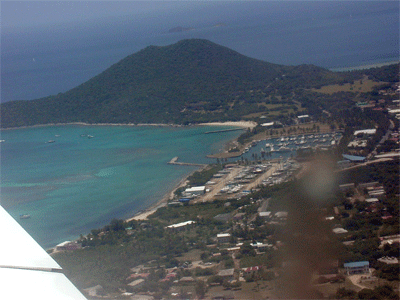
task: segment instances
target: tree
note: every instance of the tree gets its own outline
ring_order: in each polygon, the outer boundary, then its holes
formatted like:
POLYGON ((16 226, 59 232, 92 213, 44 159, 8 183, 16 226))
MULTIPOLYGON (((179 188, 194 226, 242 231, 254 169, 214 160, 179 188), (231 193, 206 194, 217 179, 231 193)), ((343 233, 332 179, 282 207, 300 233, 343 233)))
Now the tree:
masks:
POLYGON ((200 280, 196 282, 195 291, 197 296, 201 299, 203 299, 205 295, 206 291, 206 285, 204 281, 200 280))
POLYGON ((336 293, 335 297, 337 298, 335 299, 356 299, 356 292, 352 290, 348 290, 344 288, 339 288, 336 293))

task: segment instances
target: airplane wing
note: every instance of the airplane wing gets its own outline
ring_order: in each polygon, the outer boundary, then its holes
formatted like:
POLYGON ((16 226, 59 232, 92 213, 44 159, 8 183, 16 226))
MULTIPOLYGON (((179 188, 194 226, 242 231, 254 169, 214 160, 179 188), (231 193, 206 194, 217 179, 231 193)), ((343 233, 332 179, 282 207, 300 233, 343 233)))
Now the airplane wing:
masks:
POLYGON ((52 300, 56 299, 63 300, 82 300, 86 299, 81 293, 68 279, 63 273, 62 269, 58 264, 4 209, 0 205, 0 299, 31 299, 52 300))

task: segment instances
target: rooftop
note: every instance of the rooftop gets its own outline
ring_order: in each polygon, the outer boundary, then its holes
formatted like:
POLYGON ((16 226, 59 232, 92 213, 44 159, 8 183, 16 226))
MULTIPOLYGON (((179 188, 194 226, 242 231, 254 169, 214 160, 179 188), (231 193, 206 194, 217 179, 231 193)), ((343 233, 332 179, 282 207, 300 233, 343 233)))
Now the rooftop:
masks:
POLYGON ((369 266, 369 262, 367 261, 361 261, 357 262, 345 263, 344 266, 345 268, 349 268, 360 267, 369 266))

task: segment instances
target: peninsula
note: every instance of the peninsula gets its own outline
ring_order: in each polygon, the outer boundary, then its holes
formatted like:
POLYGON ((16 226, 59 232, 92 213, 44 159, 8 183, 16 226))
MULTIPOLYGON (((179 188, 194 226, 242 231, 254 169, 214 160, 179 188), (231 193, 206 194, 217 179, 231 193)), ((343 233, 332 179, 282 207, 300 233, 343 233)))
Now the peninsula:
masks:
MULTIPOLYGON (((170 46, 150 46, 123 59, 95 77, 64 93, 29 101, 12 101, 1 104, 0 108, 2 112, 1 128, 7 128, 45 124, 81 122, 91 124, 100 123, 123 124, 153 123, 187 125, 196 123, 245 120, 260 123, 264 121, 279 120, 308 111, 320 115, 332 105, 332 95, 318 93, 317 89, 327 85, 340 85, 361 80, 371 88, 382 81, 381 75, 385 74, 386 81, 395 82, 398 74, 398 65, 387 66, 374 70, 366 70, 342 73, 333 72, 313 65, 287 66, 274 64, 247 57, 227 48, 206 40, 191 39, 180 41, 170 46)), ((360 94, 360 102, 365 99, 364 94, 360 94)), ((345 96, 339 101, 347 101, 345 96)))

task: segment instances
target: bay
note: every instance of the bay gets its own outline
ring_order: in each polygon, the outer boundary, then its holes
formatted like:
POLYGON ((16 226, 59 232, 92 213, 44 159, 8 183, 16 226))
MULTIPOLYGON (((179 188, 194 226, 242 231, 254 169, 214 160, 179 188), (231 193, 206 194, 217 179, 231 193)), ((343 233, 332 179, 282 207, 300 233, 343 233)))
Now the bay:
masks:
POLYGON ((63 241, 77 238, 81 234, 87 234, 93 229, 106 225, 114 218, 127 218, 157 202, 186 176, 199 167, 167 165, 172 158, 178 156, 180 161, 195 163, 210 163, 214 161, 205 157, 221 150, 226 142, 238 136, 241 131, 222 132, 213 134, 203 134, 207 131, 221 129, 213 126, 181 127, 158 127, 146 126, 142 127, 122 126, 52 126, 7 130, 1 132, 1 177, 1 204, 38 242, 44 248, 52 247, 63 241), (19 219, 20 214, 30 214, 30 219, 19 219))

